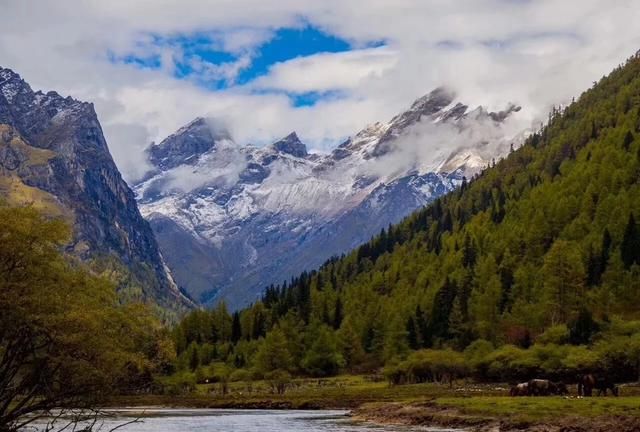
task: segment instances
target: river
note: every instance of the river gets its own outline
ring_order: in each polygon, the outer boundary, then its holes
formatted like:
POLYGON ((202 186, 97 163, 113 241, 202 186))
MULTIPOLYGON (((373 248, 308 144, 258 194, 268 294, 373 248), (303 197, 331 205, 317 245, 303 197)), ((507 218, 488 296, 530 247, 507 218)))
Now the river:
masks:
POLYGON ((148 409, 143 412, 137 408, 114 411, 114 417, 104 421, 101 427, 94 429, 107 432, 119 425, 138 419, 136 422, 117 429, 118 432, 189 432, 193 431, 204 432, 393 432, 412 432, 421 431, 450 432, 461 431, 454 429, 399 426, 380 426, 355 422, 348 417, 346 411, 291 411, 257 410, 167 409, 148 409))

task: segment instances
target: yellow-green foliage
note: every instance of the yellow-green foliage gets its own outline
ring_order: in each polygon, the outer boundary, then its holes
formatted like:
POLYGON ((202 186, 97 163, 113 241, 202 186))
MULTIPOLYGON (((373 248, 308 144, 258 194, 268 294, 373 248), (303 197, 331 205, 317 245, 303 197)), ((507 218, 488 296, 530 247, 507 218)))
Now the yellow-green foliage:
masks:
POLYGON ((150 386, 149 374, 168 372, 174 360, 175 348, 158 323, 144 306, 131 304, 122 307, 117 301, 114 288, 107 280, 97 277, 77 263, 68 261, 59 248, 69 240, 69 228, 62 220, 47 218, 31 207, 12 208, 0 206, 0 341, 3 365, 0 369, 0 395, 4 408, 0 413, 0 430, 10 430, 35 412, 72 406, 80 408, 91 405, 103 395, 117 391, 150 386))

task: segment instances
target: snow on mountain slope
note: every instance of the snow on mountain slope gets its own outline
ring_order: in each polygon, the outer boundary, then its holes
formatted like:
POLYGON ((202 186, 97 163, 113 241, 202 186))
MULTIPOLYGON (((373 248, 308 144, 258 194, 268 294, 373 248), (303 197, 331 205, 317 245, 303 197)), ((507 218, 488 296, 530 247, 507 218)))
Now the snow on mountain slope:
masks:
POLYGON ((367 240, 390 223, 397 222, 416 209, 455 188, 465 175, 475 174, 493 158, 505 154, 512 143, 522 140, 521 129, 510 127, 508 120, 520 108, 513 106, 499 113, 491 113, 480 107, 472 110, 457 101, 450 90, 439 88, 414 102, 410 109, 386 123, 375 123, 347 140, 327 155, 310 154, 295 132, 265 148, 239 145, 218 123, 199 118, 149 149, 150 161, 155 168, 134 188, 143 214, 151 223, 163 253, 178 283, 194 297, 205 303, 224 300, 234 309, 255 300, 266 285, 287 279, 303 270, 315 268, 332 255, 343 253, 367 240))

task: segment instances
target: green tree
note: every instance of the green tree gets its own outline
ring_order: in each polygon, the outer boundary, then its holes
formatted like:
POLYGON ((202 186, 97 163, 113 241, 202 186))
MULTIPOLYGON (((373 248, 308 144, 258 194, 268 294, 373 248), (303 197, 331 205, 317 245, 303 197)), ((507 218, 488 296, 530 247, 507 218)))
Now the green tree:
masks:
POLYGON ((255 359, 255 365, 258 371, 263 374, 278 370, 285 371, 290 371, 293 367, 293 360, 288 348, 288 343, 282 330, 278 327, 270 331, 267 335, 256 354, 255 359))
POLYGON ((544 289, 544 299, 545 305, 548 309, 548 314, 551 324, 566 323, 570 316, 578 310, 579 304, 583 296, 586 274, 579 250, 575 243, 562 240, 558 240, 553 245, 545 257, 543 267, 544 289))
POLYGON ((640 264, 640 234, 633 214, 630 214, 624 233, 621 245, 620 246, 621 257, 626 269, 631 267, 634 264, 640 264))
POLYGON ((186 354, 188 361, 189 369, 194 372, 200 365, 200 358, 198 346, 195 342, 191 343, 186 352, 186 354))
POLYGON ((475 323, 475 328, 481 338, 489 340, 495 340, 497 335, 497 330, 499 322, 499 308, 501 300, 502 284, 498 272, 498 267, 493 255, 488 255, 478 262, 476 273, 476 280, 477 288, 472 292, 469 302, 469 312, 475 323))
POLYGON ((155 343, 154 338, 162 336, 157 322, 143 306, 120 306, 113 286, 106 280, 94 276, 78 263, 69 261, 60 251, 69 237, 68 227, 62 221, 46 219, 32 208, 11 208, 0 206, 0 431, 18 430, 55 409, 91 408, 104 397, 116 391, 151 383, 145 378, 172 359, 165 351, 174 347, 163 342, 155 343))
POLYGON ((409 349, 407 341, 407 332, 400 316, 393 318, 387 327, 384 338, 383 359, 386 362, 396 357, 404 357, 409 349))
POLYGON ((232 317, 231 336, 231 342, 235 344, 236 343, 241 339, 242 335, 242 329, 239 312, 235 311, 232 317))
POLYGON ((598 324, 593 318, 591 311, 583 307, 576 318, 570 322, 568 326, 569 330, 569 342, 575 345, 585 345, 590 343, 593 335, 598 332, 600 327, 598 324))
POLYGON ((354 329, 349 319, 343 322, 337 334, 338 336, 338 343, 341 354, 345 361, 345 365, 352 370, 362 364, 365 358, 365 352, 363 348, 361 339, 354 329))
POLYGON ((335 336, 328 327, 323 325, 319 329, 314 341, 305 355, 302 364, 303 368, 310 374, 314 376, 328 376, 335 375, 339 370, 345 364, 344 359, 338 350, 337 343, 335 336))

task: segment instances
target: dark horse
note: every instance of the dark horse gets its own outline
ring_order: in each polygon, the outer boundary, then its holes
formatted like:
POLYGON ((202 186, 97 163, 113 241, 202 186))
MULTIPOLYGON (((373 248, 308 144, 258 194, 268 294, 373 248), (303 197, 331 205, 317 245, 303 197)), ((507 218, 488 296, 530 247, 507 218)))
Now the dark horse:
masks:
POLYGON ((610 390, 614 396, 618 396, 619 390, 615 384, 609 377, 602 375, 587 374, 579 376, 578 381, 578 396, 592 396, 593 389, 597 389, 597 396, 607 395, 607 390, 610 390))
POLYGON ((564 395, 568 395, 569 392, 566 386, 563 382, 553 382, 549 380, 539 379, 533 379, 528 382, 528 394, 532 396, 564 395))

